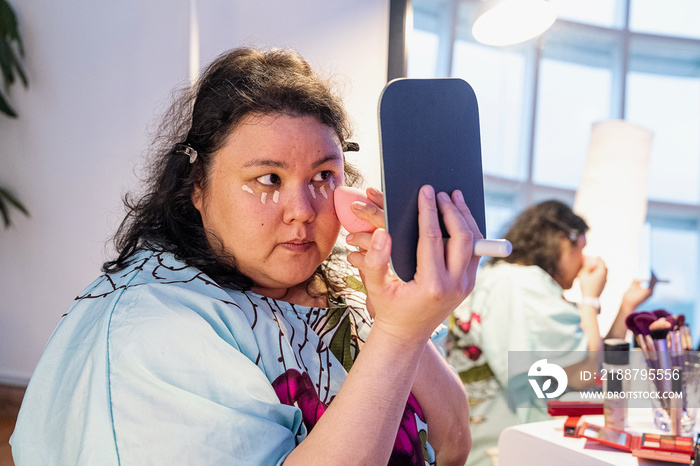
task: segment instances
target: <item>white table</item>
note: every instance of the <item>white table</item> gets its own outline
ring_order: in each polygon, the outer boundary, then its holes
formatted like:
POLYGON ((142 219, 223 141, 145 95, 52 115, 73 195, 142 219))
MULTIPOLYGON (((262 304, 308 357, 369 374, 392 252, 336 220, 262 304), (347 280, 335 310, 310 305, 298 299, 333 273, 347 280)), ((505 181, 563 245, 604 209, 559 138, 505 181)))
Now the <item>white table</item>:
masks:
MULTIPOLYGON (((501 433, 498 444, 499 456, 499 466, 572 466, 603 465, 617 466, 640 465, 649 466, 653 465, 668 466, 673 463, 648 460, 635 457, 630 453, 608 447, 599 443, 582 438, 563 437, 563 427, 566 417, 557 417, 552 420, 508 427, 501 433)), ((628 423, 631 427, 627 429, 631 434, 640 435, 644 432, 663 433, 654 428, 650 409, 630 409, 628 423)), ((602 415, 583 416, 581 421, 603 426, 604 420, 602 415)))

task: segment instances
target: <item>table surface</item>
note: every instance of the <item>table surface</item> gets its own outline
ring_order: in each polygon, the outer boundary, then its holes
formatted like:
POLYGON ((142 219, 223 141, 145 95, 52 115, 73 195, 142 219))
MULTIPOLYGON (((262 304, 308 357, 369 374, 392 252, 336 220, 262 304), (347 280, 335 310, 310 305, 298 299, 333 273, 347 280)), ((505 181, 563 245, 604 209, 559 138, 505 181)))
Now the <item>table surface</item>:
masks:
MULTIPOLYGON (((557 417, 552 420, 508 427, 499 436, 499 466, 576 466, 599 465, 622 466, 654 465, 668 466, 674 463, 635 458, 631 453, 618 450, 584 438, 572 438, 563 436, 563 427, 566 417, 557 417)), ((663 434, 654 427, 650 409, 630 409, 628 417, 628 431, 634 435, 649 432, 663 434)), ((602 415, 582 416, 581 421, 603 426, 605 421, 602 415)), ((698 430, 696 425, 696 435, 698 430)))

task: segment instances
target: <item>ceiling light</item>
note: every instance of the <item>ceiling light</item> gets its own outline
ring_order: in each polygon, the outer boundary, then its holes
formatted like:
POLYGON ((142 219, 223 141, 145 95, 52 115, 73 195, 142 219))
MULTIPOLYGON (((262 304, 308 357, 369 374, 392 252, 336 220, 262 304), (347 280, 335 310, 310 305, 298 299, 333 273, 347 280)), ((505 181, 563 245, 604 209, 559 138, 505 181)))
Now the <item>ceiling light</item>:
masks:
POLYGON ((548 29, 554 22, 556 18, 556 11, 553 5, 545 0, 501 0, 497 1, 486 1, 472 28, 473 37, 481 43, 488 45, 501 46, 514 44, 528 40, 539 35, 548 29))

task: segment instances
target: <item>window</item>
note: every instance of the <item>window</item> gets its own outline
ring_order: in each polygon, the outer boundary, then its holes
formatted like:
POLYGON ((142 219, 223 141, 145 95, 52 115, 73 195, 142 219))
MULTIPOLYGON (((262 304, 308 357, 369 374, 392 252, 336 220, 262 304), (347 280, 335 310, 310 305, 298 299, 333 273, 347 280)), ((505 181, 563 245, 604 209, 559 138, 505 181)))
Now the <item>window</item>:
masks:
POLYGON ((483 158, 483 169, 485 173, 494 174, 520 180, 525 179, 526 171, 521 149, 525 140, 521 125, 524 108, 524 83, 525 61, 521 54, 478 46, 470 42, 459 40, 454 43, 453 76, 462 78, 471 84, 478 98, 482 139, 482 154, 489 154, 483 158), (483 67, 492 70, 492 74, 484 74, 483 67))
POLYGON ((700 14, 700 3, 695 0, 550 0, 558 8, 558 18, 553 27, 538 38, 515 46, 497 48, 478 44, 472 37, 470 28, 481 2, 477 0, 413 0, 414 26, 408 49, 408 77, 461 77, 472 85, 479 101, 488 236, 501 236, 511 219, 527 205, 554 197, 571 205, 584 170, 592 122, 608 119, 623 119, 654 132, 647 185, 649 238, 652 248, 648 261, 658 276, 671 282, 659 286, 649 306, 664 308, 673 313, 684 313, 691 322, 697 345, 700 328, 700 124, 700 30, 695 23, 700 14))
POLYGON ((555 6, 557 10, 559 19, 600 26, 615 28, 620 28, 622 23, 621 19, 622 13, 622 0, 550 0, 555 6))
POLYGON ((700 39, 700 30, 697 25, 697 20, 700 15, 700 3, 695 0, 667 0, 663 1, 653 0, 631 0, 630 27, 631 31, 671 36, 696 38, 700 39))
POLYGON ((697 234, 698 225, 694 222, 672 221, 663 218, 653 219, 649 220, 651 225, 651 268, 659 273, 663 273, 663 278, 668 279, 670 283, 658 287, 648 305, 649 309, 673 307, 675 313, 683 313, 687 316, 693 315, 693 307, 700 278, 698 274, 697 258, 700 253, 700 240, 697 234), (684 254, 667 255, 665 251, 680 251, 684 254))

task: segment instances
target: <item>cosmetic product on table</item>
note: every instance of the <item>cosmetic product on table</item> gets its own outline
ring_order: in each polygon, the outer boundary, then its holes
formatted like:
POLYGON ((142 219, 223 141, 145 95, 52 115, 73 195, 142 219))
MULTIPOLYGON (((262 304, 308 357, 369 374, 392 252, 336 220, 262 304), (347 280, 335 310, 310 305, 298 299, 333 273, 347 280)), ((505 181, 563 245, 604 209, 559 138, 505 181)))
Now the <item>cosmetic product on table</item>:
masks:
POLYGON ((624 339, 606 339, 604 342, 604 360, 603 367, 606 372, 606 376, 603 382, 603 390, 606 395, 604 402, 604 412, 605 426, 617 429, 624 430, 627 423, 627 399, 622 395, 629 391, 629 381, 625 376, 625 369, 629 369, 630 357, 629 351, 630 345, 624 339))
POLYGON ((570 416, 597 415, 604 414, 604 404, 600 401, 578 400, 547 400, 547 411, 550 416, 570 416))
POLYGON ((648 368, 647 372, 650 388, 656 392, 654 396, 650 397, 655 425, 661 431, 676 435, 691 435, 695 425, 700 399, 697 388, 700 381, 700 354, 692 351, 692 341, 684 315, 672 315, 661 308, 652 312, 640 311, 630 314, 626 320, 627 327, 632 331, 643 352, 648 368))
POLYGON ((663 435, 651 433, 644 433, 640 436, 632 434, 623 430, 600 426, 584 422, 579 425, 577 436, 605 445, 612 448, 632 453, 633 456, 643 458, 686 464, 690 463, 696 449, 692 438, 672 435, 663 435))

